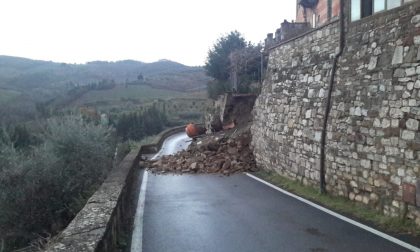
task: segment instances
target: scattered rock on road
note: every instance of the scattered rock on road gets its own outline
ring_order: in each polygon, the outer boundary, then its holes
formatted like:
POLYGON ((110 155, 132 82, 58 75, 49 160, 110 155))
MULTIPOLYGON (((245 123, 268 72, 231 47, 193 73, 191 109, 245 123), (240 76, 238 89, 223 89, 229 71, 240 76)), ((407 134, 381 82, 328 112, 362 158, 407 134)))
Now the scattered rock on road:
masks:
POLYGON ((174 155, 164 156, 160 159, 155 161, 145 161, 141 166, 148 167, 151 172, 156 173, 220 173, 225 175, 229 175, 235 173, 249 171, 255 171, 256 167, 254 157, 249 147, 251 137, 248 131, 236 136, 231 135, 227 136, 214 135, 205 137, 192 143, 189 148, 174 155))

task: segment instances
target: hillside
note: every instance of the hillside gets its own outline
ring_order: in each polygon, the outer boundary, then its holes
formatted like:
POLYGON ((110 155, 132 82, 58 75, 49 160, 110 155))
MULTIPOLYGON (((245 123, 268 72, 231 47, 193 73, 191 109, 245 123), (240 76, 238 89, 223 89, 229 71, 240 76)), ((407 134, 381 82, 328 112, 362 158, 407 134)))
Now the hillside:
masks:
MULTIPOLYGON (((83 64, 73 64, 59 63, 7 56, 0 56, 0 120, 5 121, 16 121, 23 117, 36 114, 36 104, 51 104, 68 105, 84 95, 84 101, 89 103, 90 92, 98 94, 105 94, 86 87, 102 82, 114 83, 118 89, 108 88, 107 96, 111 96, 117 99, 134 98, 142 90, 148 91, 138 97, 159 98, 163 96, 169 96, 172 91, 177 98, 182 93, 199 92, 205 90, 206 84, 209 80, 202 67, 191 67, 167 60, 162 60, 150 63, 128 60, 114 62, 96 61, 83 64), (118 93, 126 93, 133 90, 132 86, 137 86, 136 91, 127 98, 125 94, 120 98, 118 93), (122 90, 122 86, 127 87, 122 90)), ((99 97, 93 99, 98 102, 99 97)))
POLYGON ((6 56, 0 56, 0 88, 20 91, 21 90, 45 88, 64 88, 70 83, 78 85, 84 85, 106 79, 111 79, 118 83, 136 81, 139 74, 142 74, 147 84, 153 87, 162 87, 168 89, 182 91, 187 91, 191 89, 204 89, 208 78, 201 67, 192 67, 166 60, 150 63, 128 60, 113 62, 96 61, 85 64, 73 64, 59 63, 6 56))

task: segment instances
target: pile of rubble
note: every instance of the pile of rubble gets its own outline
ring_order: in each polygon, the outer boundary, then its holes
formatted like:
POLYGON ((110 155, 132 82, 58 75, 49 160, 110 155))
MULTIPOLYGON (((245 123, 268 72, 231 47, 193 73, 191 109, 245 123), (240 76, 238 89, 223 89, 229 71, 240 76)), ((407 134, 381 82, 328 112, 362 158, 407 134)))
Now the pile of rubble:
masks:
POLYGON ((194 141, 188 149, 169 156, 164 156, 160 159, 155 161, 146 161, 146 165, 152 173, 220 173, 225 175, 229 175, 235 173, 249 171, 255 171, 256 167, 254 157, 249 147, 250 139, 249 131, 236 136, 209 136, 205 138, 194 141))

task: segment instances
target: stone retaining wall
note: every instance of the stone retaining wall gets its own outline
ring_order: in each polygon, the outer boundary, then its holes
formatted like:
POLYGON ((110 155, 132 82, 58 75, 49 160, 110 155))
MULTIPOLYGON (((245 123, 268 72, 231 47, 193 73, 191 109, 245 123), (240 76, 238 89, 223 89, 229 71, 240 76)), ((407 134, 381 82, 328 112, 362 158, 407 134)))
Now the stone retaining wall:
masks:
MULTIPOLYGON (((329 190, 337 194, 347 196, 351 199, 368 204, 381 210, 386 214, 394 216, 404 215, 408 206, 408 217, 416 220, 420 226, 420 202, 408 203, 403 200, 403 183, 415 186, 420 176, 420 134, 419 130, 420 106, 420 1, 412 4, 366 18, 350 24, 346 37, 346 47, 340 61, 331 119, 328 137, 327 178, 329 190)), ((420 186, 416 194, 420 195, 420 186)))
POLYGON ((171 135, 183 131, 185 127, 181 126, 166 130, 159 134, 155 143, 142 146, 139 149, 131 151, 123 160, 118 167, 112 170, 105 181, 101 186, 88 201, 85 206, 76 216, 68 226, 58 236, 54 237, 48 246, 45 251, 52 252, 64 251, 69 252, 92 251, 98 251, 102 252, 111 251, 122 251, 130 245, 128 244, 117 244, 122 237, 126 243, 130 241, 134 215, 137 207, 137 203, 143 170, 139 166, 140 156, 143 154, 149 154, 157 152, 161 147, 165 139, 171 135))
POLYGON ((281 174, 301 180, 305 183, 317 184, 319 177, 320 142, 323 116, 325 108, 324 102, 334 55, 338 49, 339 27, 339 22, 333 22, 320 29, 293 40, 282 44, 270 51, 267 73, 261 92, 255 103, 254 112, 254 121, 252 128, 254 154, 258 164, 270 169, 274 169, 281 174))
MULTIPOLYGON (((415 1, 401 7, 368 17, 346 25, 345 44, 344 52, 339 60, 332 102, 332 108, 327 130, 326 180, 328 192, 370 205, 391 216, 405 216, 414 220, 420 225, 420 202, 416 202, 414 188, 420 196, 420 127, 420 1, 415 1)), ((254 107, 253 146, 257 162, 262 167, 275 170, 279 173, 307 184, 319 185, 320 140, 327 88, 334 55, 338 52, 339 38, 339 22, 334 22, 272 49, 270 53, 267 77, 254 107)))

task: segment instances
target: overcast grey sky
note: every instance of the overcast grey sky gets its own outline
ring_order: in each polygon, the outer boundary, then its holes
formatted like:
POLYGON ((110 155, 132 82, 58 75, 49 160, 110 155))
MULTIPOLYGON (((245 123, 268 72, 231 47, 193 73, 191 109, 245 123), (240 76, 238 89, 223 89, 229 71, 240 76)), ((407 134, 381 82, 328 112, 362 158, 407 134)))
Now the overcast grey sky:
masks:
POLYGON ((127 59, 131 59, 150 62, 162 59, 168 59, 188 65, 203 65, 208 51, 218 37, 235 29, 242 33, 246 39, 256 43, 263 40, 267 33, 275 31, 284 19, 294 19, 296 0, 230 0, 92 0, 0 0, 0 54, 69 63, 84 63, 88 61, 99 60, 113 61, 127 59))

